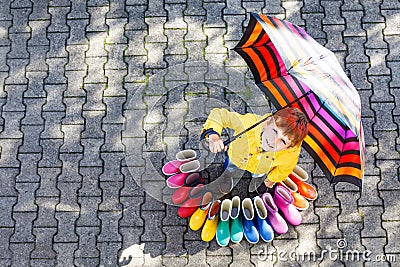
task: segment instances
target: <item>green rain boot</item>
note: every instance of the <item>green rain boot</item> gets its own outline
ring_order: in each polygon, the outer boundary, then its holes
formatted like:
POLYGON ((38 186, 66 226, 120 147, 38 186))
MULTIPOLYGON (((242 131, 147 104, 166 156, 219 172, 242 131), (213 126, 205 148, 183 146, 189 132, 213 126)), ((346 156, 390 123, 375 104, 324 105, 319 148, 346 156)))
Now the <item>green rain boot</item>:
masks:
POLYGON ((243 228, 242 221, 240 217, 240 209, 241 203, 240 198, 239 196, 235 196, 232 200, 231 210, 230 215, 231 220, 230 231, 230 237, 233 243, 240 243, 243 238, 243 228))
POLYGON ((230 231, 229 227, 230 223, 229 221, 231 206, 231 200, 229 199, 224 199, 222 202, 221 206, 220 215, 220 221, 219 221, 216 233, 216 240, 218 244, 219 245, 223 247, 228 245, 230 240, 230 231))

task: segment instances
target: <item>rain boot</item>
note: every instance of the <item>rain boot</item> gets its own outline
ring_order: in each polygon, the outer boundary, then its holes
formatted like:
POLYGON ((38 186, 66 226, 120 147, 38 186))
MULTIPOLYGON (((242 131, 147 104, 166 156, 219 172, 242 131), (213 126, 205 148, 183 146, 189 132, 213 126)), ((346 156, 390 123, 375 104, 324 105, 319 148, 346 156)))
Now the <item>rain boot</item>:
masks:
POLYGON ((229 199, 224 199, 221 204, 220 217, 216 233, 216 240, 219 246, 226 246, 229 244, 230 238, 230 229, 229 224, 230 224, 229 220, 232 206, 232 201, 229 199))
POLYGON ((232 206, 230 214, 230 222, 231 220, 230 229, 230 237, 233 243, 240 243, 243 238, 243 226, 240 213, 241 211, 240 206, 241 208, 240 197, 236 196, 232 198, 232 206))
POLYGON ((206 242, 209 242, 215 237, 218 224, 220 207, 220 200, 213 201, 209 209, 206 221, 203 227, 201 235, 202 240, 206 242))
POLYGON ((178 209, 178 216, 182 218, 186 218, 192 215, 197 209, 201 204, 201 202, 203 198, 203 195, 208 191, 205 191, 205 187, 202 183, 191 189, 188 194, 188 198, 178 209))
POLYGON ((188 162, 196 159, 196 155, 197 156, 195 151, 191 149, 189 149, 187 150, 179 151, 176 155, 176 159, 182 162, 188 162))
POLYGON ((245 198, 242 202, 242 208, 243 218, 242 216, 244 235, 245 237, 249 243, 254 244, 258 243, 259 239, 259 234, 253 220, 254 218, 254 210, 252 202, 250 198, 245 198))
POLYGON ((271 194, 267 192, 263 194, 261 198, 267 210, 267 219, 274 230, 277 234, 283 234, 287 232, 288 230, 288 226, 286 222, 283 218, 278 212, 278 208, 275 203, 271 194))
POLYGON ((296 184, 288 177, 283 181, 279 183, 279 184, 283 186, 290 191, 291 194, 294 200, 293 205, 299 210, 305 210, 309 207, 309 203, 301 194, 297 192, 298 190, 298 188, 296 184))
POLYGON ((257 229, 259 233, 261 238, 266 242, 269 242, 273 240, 274 236, 273 230, 270 224, 266 221, 267 215, 267 211, 260 197, 256 196, 253 200, 254 207, 255 211, 257 229))
POLYGON ((290 175, 289 173, 289 178, 296 184, 298 188, 298 192, 307 199, 310 200, 315 200, 318 196, 316 189, 310 184, 305 182, 296 175, 292 173, 290 175))
POLYGON ((293 205, 294 200, 293 199, 289 191, 284 187, 280 185, 278 185, 275 189, 274 196, 274 200, 276 204, 276 205, 282 212, 286 220, 291 224, 295 226, 301 224, 302 220, 301 214, 300 213, 293 205))
POLYGON ((207 216, 209 208, 212 202, 212 193, 208 191, 203 195, 201 202, 201 206, 193 213, 194 214, 190 217, 189 226, 193 231, 196 231, 200 229, 203 225, 207 216))

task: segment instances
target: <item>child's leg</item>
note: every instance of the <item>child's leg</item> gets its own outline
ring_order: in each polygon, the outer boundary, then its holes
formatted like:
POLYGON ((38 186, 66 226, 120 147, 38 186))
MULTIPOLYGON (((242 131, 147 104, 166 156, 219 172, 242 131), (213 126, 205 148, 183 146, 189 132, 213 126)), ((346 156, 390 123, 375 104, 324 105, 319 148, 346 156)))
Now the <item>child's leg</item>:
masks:
POLYGON ((257 174, 251 173, 252 180, 251 178, 248 189, 249 192, 253 192, 256 191, 259 186, 262 185, 266 176, 266 174, 257 174))

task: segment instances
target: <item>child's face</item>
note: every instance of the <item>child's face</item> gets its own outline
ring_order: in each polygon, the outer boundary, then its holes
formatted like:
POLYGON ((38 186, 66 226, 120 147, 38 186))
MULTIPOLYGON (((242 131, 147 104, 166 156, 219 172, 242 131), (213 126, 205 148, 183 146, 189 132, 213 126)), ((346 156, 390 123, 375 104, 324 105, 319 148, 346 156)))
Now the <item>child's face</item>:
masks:
POLYGON ((289 148, 291 144, 291 140, 285 135, 284 136, 282 130, 278 127, 276 125, 273 119, 269 118, 266 122, 263 129, 262 138, 262 148, 266 151, 278 151, 283 150, 289 148))

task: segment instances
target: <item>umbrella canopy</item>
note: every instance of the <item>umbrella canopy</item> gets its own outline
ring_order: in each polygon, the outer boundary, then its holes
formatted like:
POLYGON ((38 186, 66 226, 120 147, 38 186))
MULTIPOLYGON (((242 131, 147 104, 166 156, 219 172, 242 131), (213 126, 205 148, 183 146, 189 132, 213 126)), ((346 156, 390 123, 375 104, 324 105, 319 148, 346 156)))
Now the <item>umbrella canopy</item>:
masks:
POLYGON ((246 32, 234 50, 242 56, 253 73, 257 85, 268 97, 278 109, 290 105, 303 111, 309 120, 309 132, 302 145, 315 160, 331 183, 343 181, 352 183, 361 188, 365 162, 363 132, 361 120, 361 102, 358 93, 344 72, 333 53, 319 44, 300 27, 287 21, 279 19, 275 17, 252 13, 246 32))

